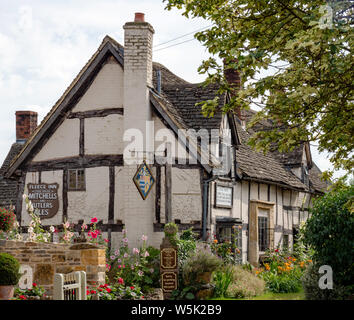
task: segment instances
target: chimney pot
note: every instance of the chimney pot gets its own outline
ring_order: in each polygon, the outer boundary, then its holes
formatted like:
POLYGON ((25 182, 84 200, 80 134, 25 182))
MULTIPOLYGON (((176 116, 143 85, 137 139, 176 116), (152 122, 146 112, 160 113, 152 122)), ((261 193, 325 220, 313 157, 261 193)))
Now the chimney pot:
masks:
POLYGON ((135 12, 135 17, 134 22, 145 22, 145 14, 143 13, 137 12, 136 14, 135 12))

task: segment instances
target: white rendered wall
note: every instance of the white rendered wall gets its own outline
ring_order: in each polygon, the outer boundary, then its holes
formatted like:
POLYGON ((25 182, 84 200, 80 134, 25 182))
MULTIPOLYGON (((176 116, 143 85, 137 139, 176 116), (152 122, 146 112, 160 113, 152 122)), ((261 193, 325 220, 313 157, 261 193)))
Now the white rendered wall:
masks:
POLYGON ((79 140, 80 128, 79 119, 66 119, 53 134, 34 158, 33 161, 43 161, 66 157, 79 156, 79 140))
POLYGON ((123 154, 124 147, 122 138, 123 136, 123 115, 113 114, 105 117, 85 118, 85 154, 123 154))
POLYGON ((111 58, 102 68, 84 95, 73 109, 72 112, 80 112, 92 110, 96 110, 110 108, 123 108, 123 72, 122 68, 115 59, 111 58))

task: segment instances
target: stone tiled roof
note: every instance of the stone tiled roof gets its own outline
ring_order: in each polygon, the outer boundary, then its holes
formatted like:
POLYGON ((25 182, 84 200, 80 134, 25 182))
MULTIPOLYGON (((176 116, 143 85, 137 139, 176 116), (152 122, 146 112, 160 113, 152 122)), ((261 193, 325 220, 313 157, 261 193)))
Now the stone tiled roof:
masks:
MULTIPOLYGON (((301 165, 304 148, 303 143, 290 151, 283 153, 278 151, 277 147, 278 146, 274 145, 271 151, 272 155, 285 166, 292 166, 301 165)), ((268 120, 263 120, 248 129, 249 134, 253 135, 252 134, 256 132, 261 131, 268 128, 272 128, 273 126, 272 122, 268 120)), ((253 116, 257 113, 255 110, 242 110, 243 116, 246 122, 249 122, 253 116)))
POLYGON ((9 152, 2 165, 0 169, 0 207, 7 207, 11 205, 15 205, 17 197, 17 182, 16 180, 4 178, 4 174, 8 168, 13 158, 19 153, 24 144, 14 143, 11 147, 9 152))
MULTIPOLYGON (((217 87, 210 85, 206 87, 201 84, 189 84, 185 85, 176 85, 166 86, 162 89, 164 94, 172 105, 176 108, 188 127, 196 130, 203 129, 219 129, 222 117, 222 113, 217 111, 213 117, 207 117, 203 116, 201 106, 195 106, 198 102, 210 100, 214 99, 217 94, 217 87)), ((219 99, 219 111, 225 102, 225 96, 221 96, 219 99)))
MULTIPOLYGON (((300 166, 302 161, 304 149, 304 144, 301 144, 292 150, 288 152, 284 153, 279 152, 275 146, 270 152, 271 156, 287 168, 290 168, 296 166, 300 166)), ((310 190, 321 193, 325 192, 328 186, 326 182, 321 180, 321 171, 313 161, 312 166, 309 172, 310 190)), ((258 131, 268 127, 268 128, 272 126, 272 123, 269 121, 263 120, 258 123, 252 128, 247 131, 251 134, 258 131)), ((246 122, 249 122, 256 113, 256 111, 252 110, 243 110, 243 115, 246 122)))
POLYGON ((237 129, 241 138, 242 143, 236 153, 236 159, 243 176, 253 179, 260 180, 282 185, 286 185, 298 189, 306 190, 307 188, 295 175, 288 170, 276 159, 270 153, 266 154, 253 150, 247 143, 250 136, 241 126, 237 121, 236 123, 237 129))
POLYGON ((313 163, 313 165, 311 169, 309 171, 309 176, 310 188, 318 192, 325 192, 327 189, 329 185, 329 184, 322 180, 321 179, 321 175, 322 173, 315 163, 313 163))

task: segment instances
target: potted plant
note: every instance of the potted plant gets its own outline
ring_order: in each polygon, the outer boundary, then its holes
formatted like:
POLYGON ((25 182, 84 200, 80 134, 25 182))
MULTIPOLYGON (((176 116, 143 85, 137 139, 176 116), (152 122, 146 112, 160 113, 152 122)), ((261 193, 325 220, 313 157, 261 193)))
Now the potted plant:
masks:
POLYGON ((21 274, 19 273, 20 265, 17 259, 16 259, 11 255, 7 253, 0 253, 0 300, 9 300, 13 297, 14 291, 14 286, 18 284, 21 274))

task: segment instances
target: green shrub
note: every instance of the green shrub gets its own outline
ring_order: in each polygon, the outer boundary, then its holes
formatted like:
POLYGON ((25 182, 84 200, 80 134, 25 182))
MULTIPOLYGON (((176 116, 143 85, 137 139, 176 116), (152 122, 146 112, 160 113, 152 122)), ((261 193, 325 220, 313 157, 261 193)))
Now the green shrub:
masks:
POLYGON ((196 243, 197 245, 196 238, 196 234, 192 231, 192 227, 191 229, 184 230, 177 241, 178 253, 178 263, 180 268, 181 268, 186 259, 196 250, 196 243))
POLYGON ((164 233, 165 237, 169 239, 169 240, 172 245, 176 245, 177 243, 177 239, 178 227, 175 223, 171 222, 169 223, 167 223, 164 227, 164 233))
POLYGON ((192 227, 186 230, 183 230, 180 236, 180 240, 188 240, 195 241, 197 238, 197 233, 196 233, 192 231, 192 227))
POLYGON ((225 297, 229 286, 232 283, 233 279, 233 275, 232 266, 230 265, 226 265, 228 266, 225 266, 220 270, 215 271, 213 278, 213 281, 215 285, 214 296, 217 297, 225 297))
POLYGON ((300 291, 302 287, 301 278, 301 273, 294 271, 296 272, 285 273, 279 274, 270 272, 264 273, 263 278, 266 282, 266 288, 270 291, 274 293, 295 293, 300 291))
POLYGON ((257 276, 251 272, 238 265, 234 265, 232 268, 232 281, 228 287, 226 292, 226 296, 234 298, 243 298, 257 296, 263 294, 265 290, 265 281, 257 276))
POLYGON ((205 248, 199 248, 184 261, 182 268, 182 274, 185 285, 186 284, 194 283, 201 274, 208 272, 213 272, 218 269, 222 265, 222 261, 217 257, 209 250, 205 248))
POLYGON ((333 283, 333 289, 321 289, 319 286, 319 279, 322 275, 318 272, 320 265, 310 264, 306 270, 302 278, 302 282, 306 300, 339 300, 347 298, 350 293, 350 288, 346 287, 333 283))
MULTIPOLYGON (((333 190, 315 201, 313 207, 310 212, 312 214, 306 223, 304 231, 304 242, 314 250, 313 260, 316 265, 330 265, 333 271, 333 283, 338 285, 350 288, 354 281, 354 265, 353 256, 354 238, 353 234, 354 226, 353 203, 354 195, 354 185, 349 186, 345 186, 338 190, 333 190)), ((352 289, 350 294, 354 294, 352 289)))
POLYGON ((7 253, 0 253, 0 285, 17 285, 21 275, 19 272, 20 265, 17 259, 16 259, 11 255, 7 253))

